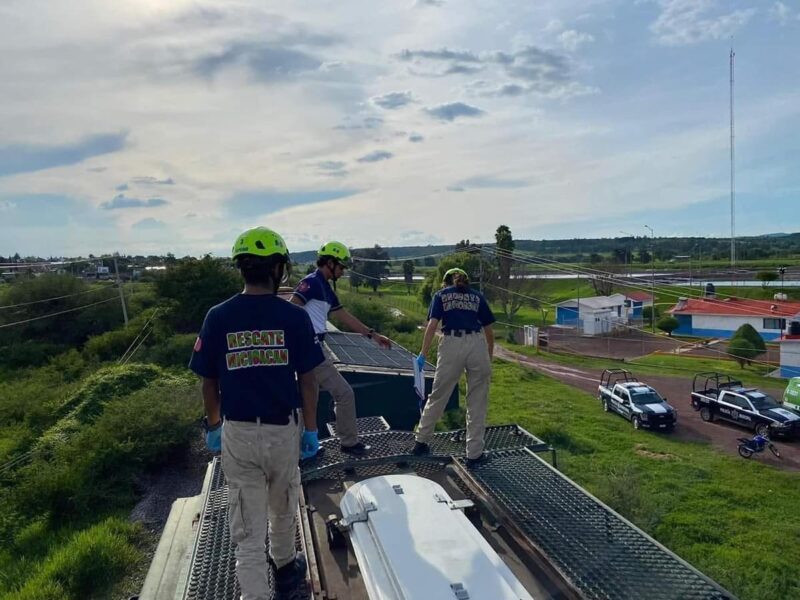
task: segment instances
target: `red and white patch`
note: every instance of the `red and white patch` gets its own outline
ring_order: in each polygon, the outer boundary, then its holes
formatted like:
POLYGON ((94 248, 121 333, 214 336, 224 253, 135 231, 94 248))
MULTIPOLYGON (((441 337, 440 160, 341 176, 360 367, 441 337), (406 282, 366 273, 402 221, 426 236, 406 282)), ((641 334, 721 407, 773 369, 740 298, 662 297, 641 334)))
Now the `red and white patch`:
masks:
POLYGON ((194 352, 200 352, 202 348, 202 339, 198 336, 195 341, 194 346, 193 348, 194 352))

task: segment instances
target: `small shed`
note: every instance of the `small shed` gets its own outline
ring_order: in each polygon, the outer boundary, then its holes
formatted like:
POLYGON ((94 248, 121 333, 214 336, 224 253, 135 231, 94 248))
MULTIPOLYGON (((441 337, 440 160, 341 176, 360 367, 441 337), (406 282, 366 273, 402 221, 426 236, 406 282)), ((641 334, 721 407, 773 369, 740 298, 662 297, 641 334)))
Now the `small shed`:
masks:
POLYGON ((618 326, 627 322, 627 317, 625 313, 625 305, 626 297, 622 294, 615 294, 610 296, 601 296, 571 299, 557 304, 556 323, 559 325, 576 327, 587 335, 597 335, 609 332, 618 326))

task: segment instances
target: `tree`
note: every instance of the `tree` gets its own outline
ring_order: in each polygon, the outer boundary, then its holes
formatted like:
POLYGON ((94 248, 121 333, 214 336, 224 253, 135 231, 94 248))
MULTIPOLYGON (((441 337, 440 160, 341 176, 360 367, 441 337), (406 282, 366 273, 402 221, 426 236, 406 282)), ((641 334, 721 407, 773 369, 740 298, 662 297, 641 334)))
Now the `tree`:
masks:
POLYGON ((434 266, 436 265, 436 261, 434 257, 430 256, 424 258, 424 266, 428 266, 429 267, 434 266))
POLYGON ((349 272, 348 277, 351 288, 355 289, 358 293, 358 289, 364 284, 365 280, 362 274, 354 269, 349 272))
POLYGON ((779 274, 775 271, 761 271, 756 274, 757 279, 762 282, 762 288, 767 288, 770 282, 776 281, 779 277, 779 274))
POLYGON ((642 312, 643 322, 647 323, 652 322, 653 318, 653 313, 655 313, 655 317, 657 320, 660 315, 660 311, 657 307, 649 306, 644 306, 642 312))
POLYGON ((414 261, 410 260, 403 261, 402 267, 404 275, 404 280, 407 286, 407 293, 410 294, 413 283, 413 276, 415 268, 414 261))
POLYGON ((656 324, 657 328, 667 333, 671 337, 672 332, 680 326, 678 319, 671 315, 666 315, 661 317, 656 324))
POLYGON ((602 262, 602 257, 599 253, 594 252, 592 254, 591 252, 589 259, 591 264, 596 264, 602 262))
POLYGON ((737 329, 732 338, 743 338, 750 342, 757 351, 761 353, 766 351, 766 346, 764 341, 760 334, 756 331, 754 327, 748 323, 745 323, 737 329))
MULTIPOLYGON (((462 252, 442 258, 437 268, 429 273, 420 288, 419 297, 422 304, 427 307, 429 306, 433 295, 440 288, 445 272, 450 269, 455 267, 463 269, 468 275, 471 281, 475 281, 480 270, 480 264, 481 260, 480 255, 465 252, 462 252)), ((493 273, 488 264, 484 262, 484 274, 489 273, 493 273)))
POLYGON ((159 296, 172 301, 172 306, 169 312, 169 320, 174 329, 179 332, 190 333, 199 331, 208 309, 232 296, 241 290, 243 283, 241 276, 230 266, 230 260, 216 260, 207 254, 203 259, 183 262, 179 262, 174 266, 168 268, 166 272, 157 279, 155 286, 159 296))
POLYGON ((366 281, 366 284, 376 292, 381 283, 381 278, 388 274, 388 264, 389 257, 388 253, 377 244, 372 248, 353 252, 354 264, 353 270, 360 272, 366 281), (368 259, 359 261, 358 258, 368 259))
POLYGON ((742 368, 760 353, 751 342, 742 337, 737 338, 735 337, 731 339, 728 347, 728 351, 736 360, 742 368))
POLYGON ((497 251, 497 265, 498 269, 497 278, 497 296, 504 317, 508 322, 513 322, 513 318, 525 302, 528 294, 522 291, 523 286, 527 288, 524 270, 519 262, 514 263, 514 255, 515 245, 510 228, 504 224, 497 228, 495 236, 497 251))
POLYGON ((648 250, 644 248, 640 248, 638 252, 638 262, 642 264, 646 264, 652 261, 652 257, 648 250))
POLYGON ((465 251, 470 248, 472 244, 471 244, 469 239, 463 240, 462 238, 455 246, 455 252, 460 252, 465 251))

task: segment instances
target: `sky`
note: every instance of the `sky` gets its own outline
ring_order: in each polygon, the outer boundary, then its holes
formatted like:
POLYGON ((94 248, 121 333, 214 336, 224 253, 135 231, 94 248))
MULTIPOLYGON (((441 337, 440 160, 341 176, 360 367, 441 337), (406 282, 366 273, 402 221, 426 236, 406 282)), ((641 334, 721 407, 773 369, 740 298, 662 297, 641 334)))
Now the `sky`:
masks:
POLYGON ((741 236, 800 230, 800 1, 710 0, 354 0, 286 2, 230 0, 3 0, 0 11, 0 255, 76 256, 91 253, 226 255, 240 231, 260 225, 280 232, 293 252, 313 249, 333 238, 352 247, 445 244, 464 239, 491 241, 497 225, 509 225, 516 239, 646 235, 651 225, 656 236, 730 236, 729 51, 736 51, 736 230, 741 236))

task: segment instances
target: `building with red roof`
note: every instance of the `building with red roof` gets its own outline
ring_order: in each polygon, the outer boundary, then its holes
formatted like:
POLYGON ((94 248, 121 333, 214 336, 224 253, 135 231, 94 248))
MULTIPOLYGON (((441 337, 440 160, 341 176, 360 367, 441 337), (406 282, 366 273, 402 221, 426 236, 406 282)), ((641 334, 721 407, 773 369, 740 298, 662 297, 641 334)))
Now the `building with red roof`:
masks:
POLYGON ((679 335, 688 335, 702 337, 711 337, 730 338, 741 325, 748 323, 753 326, 765 340, 779 339, 787 328, 787 322, 800 321, 800 302, 775 300, 760 300, 737 298, 728 298, 720 299, 708 297, 706 298, 682 298, 669 312, 678 319, 679 327, 673 333, 679 335))

